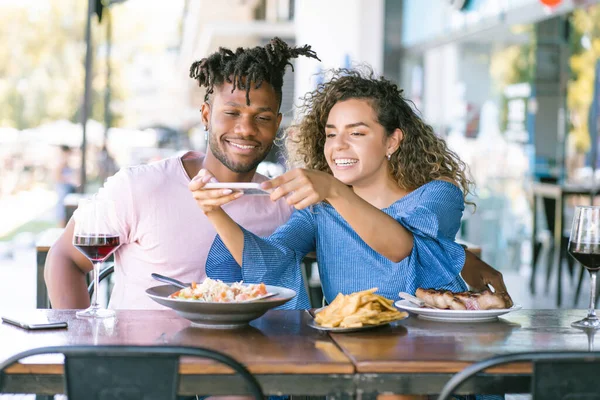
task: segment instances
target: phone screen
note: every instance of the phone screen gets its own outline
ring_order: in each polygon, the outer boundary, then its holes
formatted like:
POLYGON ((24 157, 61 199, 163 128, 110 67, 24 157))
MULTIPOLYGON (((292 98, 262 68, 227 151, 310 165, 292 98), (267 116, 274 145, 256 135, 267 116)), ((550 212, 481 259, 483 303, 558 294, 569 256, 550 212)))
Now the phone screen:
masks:
POLYGON ((17 319, 10 317, 1 317, 2 321, 5 323, 28 330, 34 330, 57 329, 64 329, 68 327, 67 322, 63 321, 54 321, 52 322, 45 320, 37 318, 29 320, 17 319))

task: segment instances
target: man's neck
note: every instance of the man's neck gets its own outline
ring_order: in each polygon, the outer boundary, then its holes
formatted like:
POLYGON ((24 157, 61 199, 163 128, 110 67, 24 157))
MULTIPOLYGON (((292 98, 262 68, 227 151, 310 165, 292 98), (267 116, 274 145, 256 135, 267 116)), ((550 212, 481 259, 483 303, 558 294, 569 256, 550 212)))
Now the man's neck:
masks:
POLYGON ((220 182, 251 182, 255 174, 256 169, 246 173, 239 173, 232 171, 219 160, 208 150, 202 164, 202 168, 206 169, 220 182))

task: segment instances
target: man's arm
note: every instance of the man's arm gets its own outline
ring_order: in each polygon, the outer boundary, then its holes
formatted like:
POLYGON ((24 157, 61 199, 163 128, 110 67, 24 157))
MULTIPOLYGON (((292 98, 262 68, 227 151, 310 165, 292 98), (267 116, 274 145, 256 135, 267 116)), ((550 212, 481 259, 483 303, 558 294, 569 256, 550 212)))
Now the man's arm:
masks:
POLYGON ((502 274, 470 252, 465 250, 466 257, 464 266, 461 275, 468 285, 477 291, 489 289, 488 284, 493 287, 495 292, 502 293, 507 293, 507 289, 503 280, 502 274))
POLYGON ((74 229, 74 219, 71 219, 60 237, 50 249, 46 261, 44 271, 44 277, 52 307, 56 309, 82 309, 88 307, 90 303, 86 282, 86 273, 92 270, 92 263, 72 245, 74 229))

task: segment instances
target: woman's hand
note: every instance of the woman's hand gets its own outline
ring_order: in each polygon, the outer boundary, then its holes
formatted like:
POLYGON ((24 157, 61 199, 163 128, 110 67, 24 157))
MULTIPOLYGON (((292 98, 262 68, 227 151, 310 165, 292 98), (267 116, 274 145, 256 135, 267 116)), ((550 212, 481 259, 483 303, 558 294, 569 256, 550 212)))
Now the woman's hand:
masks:
POLYGON ((461 275, 468 285, 477 291, 481 291, 485 289, 489 289, 489 285, 493 287, 495 292, 500 293, 507 293, 507 289, 504 282, 502 274, 470 252, 465 250, 466 255, 465 264, 461 273, 461 275))
POLYGON ((201 169, 188 185, 189 190, 192 192, 194 198, 199 206, 205 214, 220 210, 222 205, 226 204, 242 196, 243 192, 235 192, 230 189, 204 189, 205 185, 212 180, 215 181, 213 176, 207 169, 201 169))
POLYGON ((294 169, 278 177, 266 182, 261 183, 261 187, 266 190, 273 189, 270 198, 274 201, 287 196, 286 200, 288 204, 300 210, 322 201, 326 199, 330 199, 338 195, 347 186, 342 183, 331 175, 327 173, 319 171, 306 169, 294 169))

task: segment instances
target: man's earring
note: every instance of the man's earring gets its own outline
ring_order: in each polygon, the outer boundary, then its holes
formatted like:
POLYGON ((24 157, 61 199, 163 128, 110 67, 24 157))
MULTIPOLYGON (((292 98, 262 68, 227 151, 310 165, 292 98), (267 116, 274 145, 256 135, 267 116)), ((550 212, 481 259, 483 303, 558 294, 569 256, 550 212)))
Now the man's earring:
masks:
POLYGON ((205 137, 205 141, 208 141, 208 129, 207 125, 204 125, 205 137))

